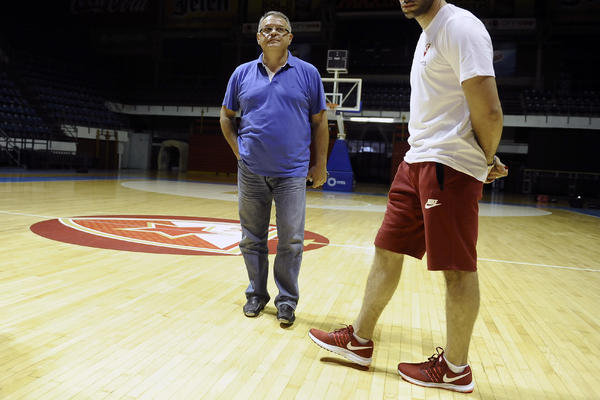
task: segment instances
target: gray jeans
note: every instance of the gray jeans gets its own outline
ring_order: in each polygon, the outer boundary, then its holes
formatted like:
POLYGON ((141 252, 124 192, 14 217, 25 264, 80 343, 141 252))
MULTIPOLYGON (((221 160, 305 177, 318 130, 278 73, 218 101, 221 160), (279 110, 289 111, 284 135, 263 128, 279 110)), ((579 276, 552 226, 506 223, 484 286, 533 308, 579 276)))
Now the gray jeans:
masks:
POLYGON ((267 289, 268 269, 268 234, 272 203, 274 199, 276 210, 277 242, 277 252, 274 263, 274 277, 279 293, 275 300, 275 306, 286 303, 295 309, 299 298, 298 277, 303 254, 306 196, 306 177, 267 177, 253 174, 242 161, 238 161, 238 179, 239 213, 242 230, 242 239, 239 246, 244 258, 250 283, 246 290, 246 297, 257 296, 267 303, 270 299, 267 289))

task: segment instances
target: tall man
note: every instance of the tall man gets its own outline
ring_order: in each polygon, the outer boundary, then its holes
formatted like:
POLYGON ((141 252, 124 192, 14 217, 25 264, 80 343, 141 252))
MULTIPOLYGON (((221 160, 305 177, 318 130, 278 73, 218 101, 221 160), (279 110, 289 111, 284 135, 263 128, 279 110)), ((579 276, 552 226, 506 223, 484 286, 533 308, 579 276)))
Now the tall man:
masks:
POLYGON ((250 281, 245 293, 247 301, 243 308, 244 314, 249 317, 258 316, 270 299, 267 289, 268 267, 268 249, 267 245, 272 201, 275 200, 278 245, 274 265, 274 277, 279 293, 275 299, 278 321, 287 325, 294 323, 296 306, 299 298, 298 277, 303 253, 304 237, 306 181, 312 181, 314 187, 320 187, 327 179, 326 161, 329 138, 324 90, 319 72, 314 66, 291 55, 288 49, 293 37, 289 19, 281 12, 269 11, 261 18, 258 25, 257 41, 263 52, 258 59, 238 66, 230 78, 220 114, 220 124, 224 136, 238 160, 239 213, 242 230, 241 248, 250 281), (315 165, 309 169, 311 134, 315 141, 315 165), (236 125, 236 113, 239 109, 241 116, 240 126, 236 125))
POLYGON ((491 40, 483 24, 469 12, 440 0, 401 0, 402 11, 407 18, 417 20, 423 30, 416 47, 410 75, 411 89, 409 132, 410 149, 399 167, 389 193, 386 214, 375 240, 376 252, 367 281, 361 310, 353 325, 330 333, 311 328, 309 336, 318 345, 362 365, 370 365, 373 348, 372 336, 377 320, 396 289, 400 278, 404 254, 421 259, 427 251, 428 270, 443 270, 446 284, 447 341, 445 351, 440 348, 424 363, 399 363, 398 371, 402 378, 414 384, 471 393, 474 386, 467 358, 469 345, 479 306, 479 292, 476 259, 476 245, 478 230, 478 201, 481 197, 483 183, 507 175, 507 170, 495 154, 502 132, 502 113, 497 91, 492 63, 493 55, 491 40))

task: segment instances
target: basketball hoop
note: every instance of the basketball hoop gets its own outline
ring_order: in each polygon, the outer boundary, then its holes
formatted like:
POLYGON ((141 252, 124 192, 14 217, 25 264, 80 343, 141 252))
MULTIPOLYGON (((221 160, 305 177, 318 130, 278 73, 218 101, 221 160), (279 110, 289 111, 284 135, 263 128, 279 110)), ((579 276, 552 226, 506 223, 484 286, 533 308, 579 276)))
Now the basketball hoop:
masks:
POLYGON ((335 103, 331 103, 327 102, 326 105, 328 109, 334 111, 339 105, 335 103))

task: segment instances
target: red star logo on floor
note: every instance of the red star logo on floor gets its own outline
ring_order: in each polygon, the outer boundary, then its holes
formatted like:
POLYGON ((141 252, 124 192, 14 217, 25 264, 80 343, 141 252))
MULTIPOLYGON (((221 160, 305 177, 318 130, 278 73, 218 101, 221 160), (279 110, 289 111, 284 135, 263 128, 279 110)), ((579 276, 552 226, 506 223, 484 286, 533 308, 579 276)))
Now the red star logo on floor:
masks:
POLYGON ((173 225, 163 224, 158 224, 153 222, 149 223, 147 227, 125 228, 120 229, 130 231, 144 232, 157 233, 169 238, 174 239, 180 238, 191 235, 206 234, 215 234, 215 232, 211 232, 205 227, 181 227, 173 225))
MULTIPOLYGON (((239 244, 241 237, 240 221, 210 218, 139 215, 116 215, 114 216, 92 216, 59 218, 40 222, 31 226, 31 230, 38 235, 51 239, 74 244, 99 248, 156 253, 200 255, 240 255, 239 244)), ((328 239, 316 233, 305 231, 305 251, 321 248, 329 243, 328 239)), ((269 226, 268 243, 270 253, 275 253, 277 246, 277 231, 275 226, 269 226)))

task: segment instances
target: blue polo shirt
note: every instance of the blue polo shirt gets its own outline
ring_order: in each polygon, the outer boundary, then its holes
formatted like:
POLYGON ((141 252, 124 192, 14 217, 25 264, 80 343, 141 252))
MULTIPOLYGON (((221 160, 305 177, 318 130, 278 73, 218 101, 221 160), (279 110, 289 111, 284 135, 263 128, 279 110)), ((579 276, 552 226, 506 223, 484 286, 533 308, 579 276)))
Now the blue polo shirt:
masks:
POLYGON ((222 105, 233 111, 241 110, 241 120, 238 130, 238 144, 240 156, 245 164, 253 173, 264 176, 282 177, 307 176, 310 157, 311 130, 310 117, 326 108, 325 96, 320 74, 314 66, 293 56, 288 52, 287 64, 276 73, 271 82, 262 61, 262 53, 258 59, 238 66, 230 78, 222 105))

